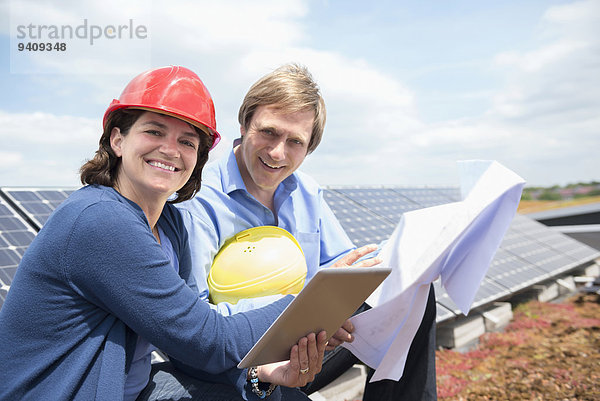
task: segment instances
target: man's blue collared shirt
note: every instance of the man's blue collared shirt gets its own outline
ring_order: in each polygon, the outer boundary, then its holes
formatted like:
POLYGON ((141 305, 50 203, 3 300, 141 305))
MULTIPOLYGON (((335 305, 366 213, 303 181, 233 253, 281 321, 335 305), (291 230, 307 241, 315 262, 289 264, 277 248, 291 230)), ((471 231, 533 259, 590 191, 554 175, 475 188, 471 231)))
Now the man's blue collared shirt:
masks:
MULTIPOLYGON (((297 171, 283 181, 276 190, 274 197, 274 205, 277 215, 258 201, 247 191, 239 170, 233 149, 229 155, 204 167, 202 187, 194 199, 177 204, 182 213, 189 236, 190 245, 192 252, 192 269, 202 298, 208 300, 207 276, 213 259, 225 241, 239 232, 249 228, 266 225, 278 226, 290 232, 299 242, 305 255, 307 264, 307 282, 320 268, 328 266, 355 247, 352 243, 324 199, 322 190, 314 180, 307 175, 297 171)), ((223 314, 230 314, 260 306, 278 297, 265 297, 256 299, 242 300, 234 305, 224 303, 218 304, 217 309, 223 314)))

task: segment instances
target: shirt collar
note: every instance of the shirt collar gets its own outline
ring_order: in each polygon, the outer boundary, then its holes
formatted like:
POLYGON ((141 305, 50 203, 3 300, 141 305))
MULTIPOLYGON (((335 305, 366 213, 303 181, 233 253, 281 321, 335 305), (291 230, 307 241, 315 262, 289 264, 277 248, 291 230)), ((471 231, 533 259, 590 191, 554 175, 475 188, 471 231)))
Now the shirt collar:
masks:
POLYGON ((228 156, 221 159, 219 163, 219 168, 221 171, 221 182, 223 190, 225 193, 229 194, 237 190, 243 190, 247 192, 245 185, 238 167, 236 157, 232 148, 228 156))

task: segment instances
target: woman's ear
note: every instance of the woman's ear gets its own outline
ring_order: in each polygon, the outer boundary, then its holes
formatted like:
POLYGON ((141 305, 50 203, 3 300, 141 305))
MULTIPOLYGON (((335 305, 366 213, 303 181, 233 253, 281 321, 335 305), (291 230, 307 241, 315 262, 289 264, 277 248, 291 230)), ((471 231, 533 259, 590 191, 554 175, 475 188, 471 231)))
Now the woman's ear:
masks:
POLYGON ((124 137, 121 133, 120 128, 116 127, 113 127, 111 131, 110 140, 111 147, 113 151, 117 157, 121 157, 122 155, 121 147, 122 141, 124 137))

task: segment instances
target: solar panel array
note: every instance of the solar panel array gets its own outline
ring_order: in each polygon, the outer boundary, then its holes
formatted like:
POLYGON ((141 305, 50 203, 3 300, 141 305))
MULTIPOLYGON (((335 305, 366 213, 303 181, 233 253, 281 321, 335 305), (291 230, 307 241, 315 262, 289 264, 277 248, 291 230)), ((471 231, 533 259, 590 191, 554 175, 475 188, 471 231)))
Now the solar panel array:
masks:
MULTIPOLYGON (((600 252, 565 235, 550 229, 542 224, 524 216, 517 215, 512 222, 484 278, 472 304, 472 308, 485 305, 584 264, 600 256, 600 252)), ((403 213, 412 210, 444 204, 461 200, 458 188, 364 188, 328 187, 325 191, 325 198, 355 245, 360 246, 385 239, 390 236, 403 213), (363 233, 368 233, 367 238, 363 237, 363 233)), ((437 321, 440 322, 460 314, 458 307, 454 304, 438 281, 434 285, 438 307, 437 321)))
POLYGON ((4 302, 7 293, 11 284, 19 263, 26 249, 35 237, 36 232, 18 213, 5 199, 0 198, 0 308, 4 302))
POLYGON ((3 192, 9 201, 21 209, 32 223, 37 230, 41 228, 55 208, 67 198, 73 191, 72 189, 62 189, 58 188, 54 189, 14 188, 2 188, 3 192))
POLYGON ((324 198, 333 211, 353 242, 358 246, 370 243, 378 243, 386 239, 393 230, 395 226, 392 220, 387 219, 378 214, 376 208, 368 209, 359 202, 351 199, 339 193, 332 191, 324 191, 324 198))
MULTIPOLYGON (((517 215, 508 230, 475 297, 472 308, 485 305, 588 262, 600 256, 600 252, 525 216, 517 215)), ((378 243, 389 238, 404 212, 459 201, 461 196, 458 188, 330 187, 324 190, 324 197, 355 245, 360 246, 370 243, 378 243)), ((70 188, 0 188, 0 309, 11 283, 22 255, 54 209, 74 191, 70 188)), ((461 312, 448 296, 437 280, 434 284, 436 292, 438 322, 453 318, 461 312)))

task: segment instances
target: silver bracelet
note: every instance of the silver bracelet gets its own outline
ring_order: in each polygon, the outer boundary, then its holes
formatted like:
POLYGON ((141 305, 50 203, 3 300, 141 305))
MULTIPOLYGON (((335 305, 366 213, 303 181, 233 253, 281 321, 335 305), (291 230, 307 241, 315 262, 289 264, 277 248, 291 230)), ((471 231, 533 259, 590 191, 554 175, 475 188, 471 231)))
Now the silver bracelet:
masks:
POLYGON ((277 385, 271 383, 266 391, 260 390, 258 385, 259 381, 258 378, 257 367, 250 367, 249 370, 250 380, 252 388, 253 393, 262 399, 271 395, 271 394, 277 387, 277 385))

